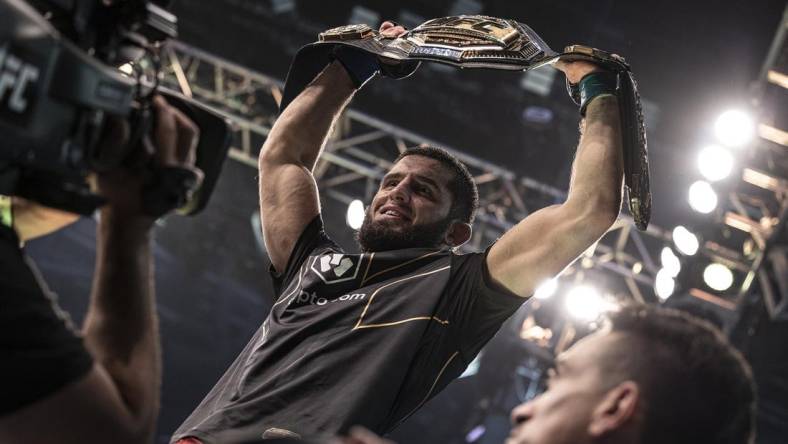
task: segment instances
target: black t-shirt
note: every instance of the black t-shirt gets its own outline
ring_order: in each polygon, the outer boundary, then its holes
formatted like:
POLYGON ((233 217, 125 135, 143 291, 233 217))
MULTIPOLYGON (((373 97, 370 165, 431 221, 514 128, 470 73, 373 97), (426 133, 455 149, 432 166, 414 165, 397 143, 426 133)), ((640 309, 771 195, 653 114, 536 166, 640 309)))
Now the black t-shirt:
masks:
POLYGON ((58 308, 32 265, 19 247, 19 241, 14 231, 0 225, 0 416, 11 413, 27 405, 45 397, 86 375, 92 366, 92 359, 72 325, 68 316, 58 308))
POLYGON ((273 276, 278 297, 267 319, 209 394, 172 437, 174 441, 191 435, 207 443, 232 443, 259 440, 268 429, 284 429, 311 438, 333 435, 357 424, 382 434, 391 430, 458 376, 506 319, 520 306, 524 299, 491 287, 483 253, 459 255, 448 250, 412 249, 348 255, 325 234, 320 216, 308 225, 295 246, 284 273, 273 276))

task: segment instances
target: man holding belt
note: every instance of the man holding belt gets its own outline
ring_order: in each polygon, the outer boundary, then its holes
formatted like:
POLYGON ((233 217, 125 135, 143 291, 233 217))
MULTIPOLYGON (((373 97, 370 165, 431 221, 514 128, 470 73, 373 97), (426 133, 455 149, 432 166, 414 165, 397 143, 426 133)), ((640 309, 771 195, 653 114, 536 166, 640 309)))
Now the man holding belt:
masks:
MULTIPOLYGON (((313 169, 333 125, 358 89, 382 68, 375 56, 349 48, 335 50, 332 62, 283 110, 263 147, 259 160, 261 217, 276 289, 276 301, 269 315, 242 353, 173 437, 174 442, 230 443, 291 436, 314 438, 345 432, 358 423, 380 434, 390 431, 458 376, 499 327, 531 295, 538 284, 558 274, 604 234, 617 218, 621 205, 623 162, 618 103, 610 73, 589 62, 555 63, 572 84, 580 84, 584 117, 568 198, 563 204, 550 206, 528 216, 482 253, 460 255, 455 250, 469 239, 479 194, 467 169, 449 153, 433 147, 406 150, 387 173, 369 207, 359 235, 361 254, 348 254, 324 233, 313 169)), ((390 39, 404 33, 403 28, 386 21, 379 32, 390 39)))

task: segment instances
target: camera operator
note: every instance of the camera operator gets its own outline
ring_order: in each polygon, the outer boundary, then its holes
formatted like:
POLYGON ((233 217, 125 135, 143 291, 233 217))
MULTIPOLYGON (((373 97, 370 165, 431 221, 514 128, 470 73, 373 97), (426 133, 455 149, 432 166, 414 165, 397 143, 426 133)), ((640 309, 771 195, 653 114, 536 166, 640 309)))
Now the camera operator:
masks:
MULTIPOLYGON (((95 175, 93 183, 97 193, 108 200, 101 210, 97 230, 95 271, 89 307, 81 334, 74 329, 67 317, 54 305, 48 290, 20 248, 20 241, 44 234, 72 221, 77 217, 21 200, 15 200, 12 227, 0 224, 0 398, 0 443, 83 443, 106 442, 139 444, 151 440, 158 411, 161 366, 151 253, 151 230, 156 219, 142 211, 142 189, 148 178, 143 171, 119 168, 95 175)), ((159 96, 153 102, 155 123, 147 142, 156 166, 187 167, 201 174, 194 166, 198 131, 194 123, 159 96)), ((127 122, 116 121, 102 136, 102 144, 124 143, 129 136, 127 122)))

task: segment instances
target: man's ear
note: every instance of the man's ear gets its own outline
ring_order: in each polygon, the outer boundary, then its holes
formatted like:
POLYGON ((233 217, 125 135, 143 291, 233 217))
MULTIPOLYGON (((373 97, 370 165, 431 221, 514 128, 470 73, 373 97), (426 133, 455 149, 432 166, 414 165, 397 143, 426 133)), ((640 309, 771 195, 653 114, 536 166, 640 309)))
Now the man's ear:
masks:
POLYGON ((600 403, 598 403, 592 415, 588 430, 590 435, 596 437, 603 436, 615 431, 623 428, 634 419, 637 406, 640 401, 639 385, 632 381, 626 381, 621 383, 609 390, 600 403))
POLYGON ((457 221, 453 221, 449 228, 449 229, 444 238, 446 244, 453 248, 459 247, 465 243, 470 239, 472 232, 472 226, 467 223, 457 221))

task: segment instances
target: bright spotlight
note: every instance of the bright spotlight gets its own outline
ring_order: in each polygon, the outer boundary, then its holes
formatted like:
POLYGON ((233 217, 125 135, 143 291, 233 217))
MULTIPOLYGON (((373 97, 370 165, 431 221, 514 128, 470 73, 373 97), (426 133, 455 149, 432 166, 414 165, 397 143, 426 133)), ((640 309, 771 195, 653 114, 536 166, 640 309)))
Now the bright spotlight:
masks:
POLYGON ((544 282, 537 287, 534 294, 534 298, 542 300, 549 299, 555 292, 557 288, 557 280, 558 279, 554 278, 544 282))
POLYGON ((720 143, 728 146, 737 147, 743 146, 752 140, 755 134, 755 123, 750 115, 740 110, 728 110, 720 115, 715 123, 715 134, 720 143))
POLYGON ((365 215, 365 211, 363 203, 361 200, 356 199, 349 204, 346 217, 346 221, 349 227, 357 231, 362 225, 364 220, 365 215))
POLYGON ((717 263, 710 263, 704 270, 703 274, 704 282, 711 288, 718 291, 724 291, 730 288, 733 283, 733 274, 729 268, 724 265, 717 263))
POLYGON ((696 235, 683 226, 680 225, 675 227, 672 233, 673 242, 678 250, 682 253, 689 256, 695 255, 699 248, 699 241, 696 235))
POLYGON ((605 312, 614 308, 613 304, 605 299, 595 288, 584 285, 580 285, 570 290, 566 297, 566 308, 570 315, 578 320, 590 322, 595 320, 605 312))
POLYGON ((675 277, 679 274, 681 267, 680 261, 671 248, 665 246, 661 252, 661 261, 663 268, 671 277, 675 277))
POLYGON ((716 193, 708 182, 702 181, 697 181, 689 187, 689 202, 691 207, 696 211, 703 214, 707 214, 713 211, 716 207, 718 202, 718 198, 716 193))
POLYGON ((124 74, 131 76, 134 74, 134 69, 131 63, 126 63, 118 67, 119 71, 120 71, 124 74))
POLYGON ((655 279, 655 292, 661 301, 664 301, 672 295, 675 289, 675 281, 669 270, 662 268, 657 273, 655 279))
POLYGON ((732 170, 734 162, 734 158, 730 151, 717 145, 709 145, 701 150, 698 156, 698 167, 701 174, 709 181, 717 181, 728 177, 732 170))

